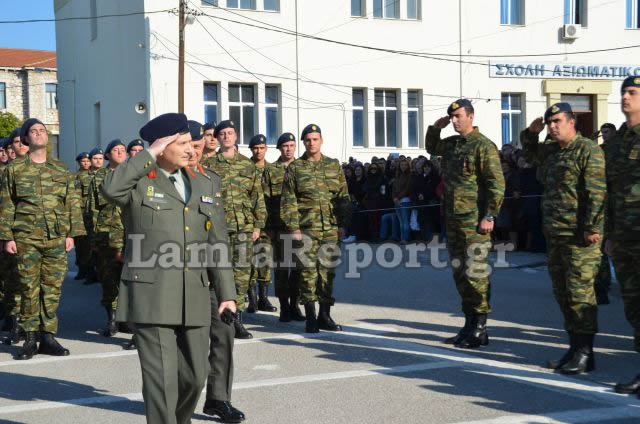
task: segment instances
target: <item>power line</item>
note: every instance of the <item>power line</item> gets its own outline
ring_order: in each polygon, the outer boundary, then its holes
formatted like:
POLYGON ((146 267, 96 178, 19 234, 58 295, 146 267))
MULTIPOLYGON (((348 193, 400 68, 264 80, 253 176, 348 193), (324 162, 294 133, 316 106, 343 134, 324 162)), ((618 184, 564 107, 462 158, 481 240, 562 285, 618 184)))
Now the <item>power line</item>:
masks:
POLYGON ((17 20, 8 20, 0 21, 0 24, 16 24, 33 23, 54 22, 58 22, 80 20, 89 20, 106 18, 123 17, 139 15, 175 12, 175 9, 163 9, 165 10, 135 12, 122 14, 110 14, 97 16, 81 17, 56 18, 48 19, 39 19, 17 20))

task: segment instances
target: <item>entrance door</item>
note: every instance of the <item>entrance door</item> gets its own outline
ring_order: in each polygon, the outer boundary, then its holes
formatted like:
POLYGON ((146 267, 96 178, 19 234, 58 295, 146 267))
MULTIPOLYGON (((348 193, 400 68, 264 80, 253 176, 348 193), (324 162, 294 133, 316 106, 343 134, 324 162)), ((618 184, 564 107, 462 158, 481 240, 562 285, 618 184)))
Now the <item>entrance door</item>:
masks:
POLYGON ((595 126, 593 108, 593 100, 591 95, 577 95, 573 94, 569 95, 561 94, 561 101, 570 104, 573 111, 577 118, 576 124, 576 128, 583 136, 591 138, 596 130, 595 126))

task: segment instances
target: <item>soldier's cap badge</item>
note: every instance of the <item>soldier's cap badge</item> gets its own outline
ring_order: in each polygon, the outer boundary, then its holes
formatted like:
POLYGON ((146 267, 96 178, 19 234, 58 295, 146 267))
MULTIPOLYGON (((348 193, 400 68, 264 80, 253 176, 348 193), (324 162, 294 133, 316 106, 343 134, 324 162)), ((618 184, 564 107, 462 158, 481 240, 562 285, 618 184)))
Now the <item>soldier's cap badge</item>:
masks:
POLYGON ((460 107, 458 103, 455 102, 451 104, 451 109, 454 110, 458 109, 460 107))
POLYGON ((555 113, 559 112, 560 109, 559 108, 557 105, 553 105, 551 109, 551 112, 555 113))
POLYGON ((293 134, 289 134, 289 138, 290 140, 294 140, 294 138, 295 138, 293 134))

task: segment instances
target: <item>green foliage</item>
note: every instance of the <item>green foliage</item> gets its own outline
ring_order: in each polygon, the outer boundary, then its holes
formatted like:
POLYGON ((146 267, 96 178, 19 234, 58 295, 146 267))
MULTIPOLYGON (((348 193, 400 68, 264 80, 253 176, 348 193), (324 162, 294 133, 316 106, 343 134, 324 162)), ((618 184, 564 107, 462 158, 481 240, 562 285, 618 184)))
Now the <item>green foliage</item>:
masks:
POLYGON ((22 123, 16 116, 9 112, 0 113, 0 138, 4 138, 9 136, 12 131, 16 128, 21 126, 22 123))

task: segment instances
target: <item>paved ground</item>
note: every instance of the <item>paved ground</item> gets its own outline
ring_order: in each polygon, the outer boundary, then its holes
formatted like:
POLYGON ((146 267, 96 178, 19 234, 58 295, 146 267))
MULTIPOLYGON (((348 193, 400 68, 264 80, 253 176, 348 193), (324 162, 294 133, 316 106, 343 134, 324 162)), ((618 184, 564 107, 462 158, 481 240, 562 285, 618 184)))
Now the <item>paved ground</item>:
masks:
MULTIPOLYGON (((636 423, 640 421, 640 398, 613 394, 611 385, 640 371, 640 356, 632 352, 631 330, 624 319, 618 286, 612 287, 612 304, 599 309, 601 333, 597 338, 597 370, 588 376, 564 377, 539 367, 546 359, 558 357, 564 352, 565 340, 558 309, 551 295, 549 279, 541 255, 513 253, 506 258, 519 267, 494 271, 492 304, 494 311, 490 320, 490 345, 478 351, 464 351, 440 343, 443 337, 450 335, 462 324, 457 297, 449 270, 436 270, 427 265, 427 255, 420 255, 423 269, 384 269, 373 265, 357 280, 337 279, 335 292, 339 303, 333 316, 346 327, 344 333, 305 335, 302 323, 279 324, 276 314, 259 313, 246 319, 255 339, 235 344, 234 404, 247 414, 249 423, 469 423, 585 423, 589 422, 636 423)), ((62 293, 60 340, 73 354, 65 359, 40 356, 24 363, 11 360, 18 347, 0 347, 0 423, 144 423, 138 355, 121 349, 128 336, 107 339, 98 334, 105 318, 99 303, 100 286, 84 286, 68 277, 62 293)), ((193 422, 205 422, 210 419, 202 414, 202 398, 193 422)))

